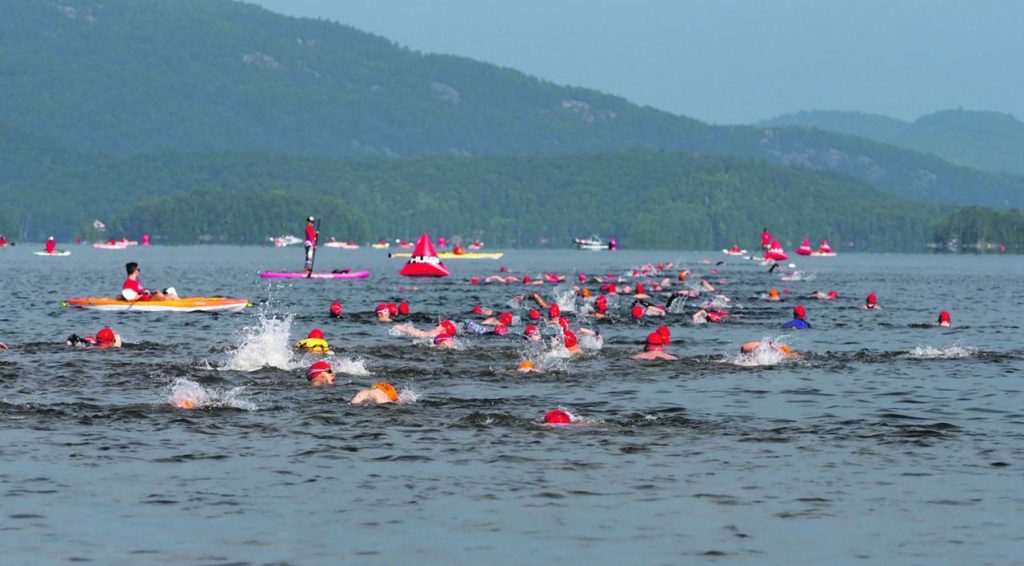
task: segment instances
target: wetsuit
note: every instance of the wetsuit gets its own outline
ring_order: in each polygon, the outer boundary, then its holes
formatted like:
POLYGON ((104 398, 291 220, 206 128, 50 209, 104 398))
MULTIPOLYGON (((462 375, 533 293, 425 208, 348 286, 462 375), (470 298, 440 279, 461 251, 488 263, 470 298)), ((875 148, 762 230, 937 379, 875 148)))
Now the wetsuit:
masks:
POLYGON ((793 319, 783 324, 782 327, 784 329, 810 329, 811 325, 804 320, 800 319, 793 319))

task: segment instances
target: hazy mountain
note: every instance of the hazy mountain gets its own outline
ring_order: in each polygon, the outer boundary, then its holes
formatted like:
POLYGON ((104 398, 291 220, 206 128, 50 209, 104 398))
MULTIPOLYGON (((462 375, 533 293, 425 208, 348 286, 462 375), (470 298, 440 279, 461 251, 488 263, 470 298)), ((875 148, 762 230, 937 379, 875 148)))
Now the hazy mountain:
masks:
POLYGON ((1024 174, 1024 124, 1010 114, 957 109, 941 111, 924 116, 913 122, 906 122, 882 116, 852 112, 821 111, 786 114, 758 124, 765 127, 800 126, 857 136, 899 146, 919 152, 933 154, 953 163, 984 170, 1017 174, 1024 174))

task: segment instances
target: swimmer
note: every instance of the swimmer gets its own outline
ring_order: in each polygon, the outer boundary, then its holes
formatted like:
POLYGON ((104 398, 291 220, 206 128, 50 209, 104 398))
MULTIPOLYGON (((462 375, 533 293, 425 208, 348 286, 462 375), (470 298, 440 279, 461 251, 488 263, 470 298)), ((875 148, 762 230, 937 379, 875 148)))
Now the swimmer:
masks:
POLYGON ((644 351, 631 357, 635 360, 677 360, 678 358, 664 351, 664 347, 667 342, 663 333, 657 331, 648 334, 645 344, 644 351))
POLYGON ((951 327, 951 317, 948 311, 942 310, 938 316, 937 325, 943 327, 951 327))
POLYGON ((375 309, 375 313, 378 322, 385 323, 389 323, 393 322, 391 312, 387 304, 381 303, 375 309))
POLYGON ((541 321, 542 317, 540 311, 537 309, 531 309, 528 314, 528 319, 532 322, 537 322, 541 321))
POLYGON ((529 341, 534 342, 538 342, 542 341, 542 337, 539 330, 537 326, 531 324, 526 327, 524 331, 523 336, 529 341))
POLYGON ((333 301, 329 308, 329 315, 333 318, 342 318, 343 309, 342 304, 338 301, 333 301))
POLYGON ((650 299, 651 297, 647 294, 646 294, 644 285, 641 283, 637 283, 634 290, 634 299, 650 299))
POLYGON ((768 293, 767 301, 774 302, 778 302, 782 301, 782 297, 780 295, 779 291, 775 288, 771 288, 768 293))
POLYGON ((862 308, 865 310, 881 310, 881 308, 877 303, 877 297, 874 293, 870 293, 865 300, 865 304, 862 308))
POLYGON ((561 316, 561 311, 559 305, 555 304, 551 304, 548 309, 548 324, 557 324, 561 316))
POLYGON ((806 312, 805 308, 801 305, 797 304, 793 310, 793 319, 783 324, 783 329, 810 329, 811 325, 805 320, 806 312))
POLYGON ((298 341, 294 346, 297 350, 302 350, 309 353, 333 355, 333 351, 331 351, 328 343, 324 338, 322 331, 318 328, 314 328, 305 339, 298 341))
POLYGON ((637 299, 631 308, 631 315, 638 320, 646 316, 666 317, 666 307, 655 305, 643 299, 637 299), (637 311, 637 307, 641 307, 642 311, 637 311), (637 316, 637 312, 641 312, 641 316, 637 316))
POLYGON ((555 409, 546 413, 545 418, 545 424, 550 425, 567 425, 572 424, 575 418, 571 413, 562 409, 555 409))
POLYGON ((490 317, 481 322, 480 324, 490 326, 503 326, 507 327, 513 325, 513 314, 507 311, 502 313, 497 317, 490 317))
POLYGON ((0 351, 5 351, 9 350, 9 347, 4 343, 0 342, 0 351))
POLYGON ((799 358, 802 356, 797 352, 793 351, 790 347, 783 345, 776 344, 771 341, 751 341, 742 344, 740 350, 741 354, 750 355, 763 346, 767 346, 783 354, 784 357, 789 358, 799 358))
POLYGON ((516 371, 522 373, 538 373, 542 370, 537 369, 532 362, 528 360, 523 360, 517 367, 516 371))
POLYGON ((838 295, 835 290, 831 290, 827 293, 817 291, 809 296, 809 298, 820 300, 833 300, 838 299, 838 295))
POLYGON ((730 315, 726 312, 721 310, 710 310, 702 308, 691 316, 693 324, 703 324, 709 322, 716 323, 720 323, 724 322, 724 319, 730 315))
POLYGON ((333 385, 335 382, 335 374, 332 367, 325 360, 321 360, 314 363, 306 369, 305 373, 308 381, 311 385, 316 387, 328 385, 333 385))
POLYGON ((483 308, 479 305, 474 305, 472 310, 472 314, 476 315, 491 316, 495 313, 492 309, 487 309, 483 308))
POLYGON ((458 332, 456 325, 450 320, 443 320, 436 326, 429 330, 423 330, 417 329, 408 323, 396 325, 393 329, 398 333, 409 336, 418 337, 434 338, 441 334, 445 334, 451 337, 455 336, 458 332))
POLYGON ((66 341, 67 346, 87 348, 97 348, 101 349, 122 347, 122 340, 120 335, 108 327, 104 327, 93 336, 79 337, 76 333, 69 336, 66 341))
POLYGON ((397 403, 398 399, 398 394, 395 388, 391 384, 382 382, 373 385, 368 389, 361 390, 354 395, 350 402, 354 405, 369 404, 367 403, 380 404, 397 403))
POLYGON ((599 319, 605 318, 607 316, 608 306, 608 300, 606 295, 600 295, 595 299, 593 307, 593 312, 590 313, 590 316, 599 319))
POLYGON ((583 353, 582 349, 580 348, 577 336, 570 329, 563 329, 563 344, 570 354, 575 355, 579 355, 583 353))

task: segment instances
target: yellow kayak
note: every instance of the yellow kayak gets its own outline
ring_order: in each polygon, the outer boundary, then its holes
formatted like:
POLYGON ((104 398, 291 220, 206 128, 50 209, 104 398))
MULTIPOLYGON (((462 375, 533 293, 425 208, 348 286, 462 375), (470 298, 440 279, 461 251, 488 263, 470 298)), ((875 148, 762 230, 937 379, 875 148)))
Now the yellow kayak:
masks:
POLYGON ((250 305, 248 299, 241 299, 218 297, 188 297, 173 300, 129 301, 110 298, 74 298, 65 300, 62 306, 73 306, 89 310, 108 311, 129 311, 152 312, 160 311, 181 312, 235 312, 243 310, 250 305))
MULTIPOLYGON (((457 254, 450 252, 444 252, 437 254, 441 260, 454 259, 500 259, 504 254, 500 252, 493 253, 469 252, 462 254, 457 254)), ((395 253, 390 253, 388 257, 397 258, 408 258, 412 256, 412 254, 408 252, 399 252, 395 253)))

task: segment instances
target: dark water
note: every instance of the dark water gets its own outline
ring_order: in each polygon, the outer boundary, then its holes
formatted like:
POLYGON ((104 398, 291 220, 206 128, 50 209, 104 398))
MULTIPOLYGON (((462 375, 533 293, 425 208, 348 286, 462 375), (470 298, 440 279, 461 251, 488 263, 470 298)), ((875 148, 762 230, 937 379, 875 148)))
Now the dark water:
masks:
MULTIPOLYGON (((342 559, 375 563, 516 564, 578 559, 601 564, 753 563, 844 564, 858 559, 883 564, 1020 563, 1024 558, 1024 411, 1022 407, 1022 263, 1019 258, 863 255, 797 260, 811 281, 783 282, 754 263, 730 258, 715 276, 701 260, 725 257, 697 252, 509 252, 501 262, 448 262, 456 276, 400 292, 399 262, 374 251, 323 250, 317 261, 321 267, 369 267, 374 277, 363 281, 261 282, 257 270, 299 268, 302 250, 216 247, 156 248, 109 252, 76 247, 68 258, 39 258, 21 246, 0 252, 0 339, 13 347, 0 355, 0 542, 5 563, 88 561, 100 563, 332 563, 342 559), (535 355, 550 371, 528 377, 511 370, 528 352, 519 339, 467 339, 457 351, 443 351, 394 335, 371 319, 373 305, 388 299, 409 299, 417 326, 467 313, 474 303, 503 307, 522 285, 469 286, 469 274, 492 274, 500 263, 517 272, 621 273, 649 261, 671 261, 728 282, 721 290, 733 299, 728 324, 695 326, 688 319, 699 299, 669 318, 678 362, 642 363, 629 360, 652 327, 629 322, 626 302, 612 302, 616 320, 599 323, 605 347, 573 361, 535 355), (60 308, 65 297, 109 295, 118 289, 126 260, 140 261, 148 286, 175 285, 181 294, 247 296, 257 305, 242 315, 91 313, 60 308), (334 388, 311 389, 301 375, 307 359, 291 356, 287 345, 320 326, 338 353, 331 359, 345 371, 334 388), (740 342, 779 335, 807 359, 745 366, 736 354, 740 342), (345 402, 357 390, 381 379, 395 383, 409 402, 395 406, 351 407, 345 402), (805 301, 814 331, 784 335, 778 329, 800 294, 837 289, 841 301, 805 301), (93 333, 105 324, 114 326, 128 342, 123 350, 85 351, 64 349, 66 335, 93 333), (546 410, 564 405, 588 423, 568 429, 541 426, 546 410), (795 291, 780 305, 756 298, 771 286, 795 291), (954 329, 926 327, 943 308, 952 311, 954 329), (870 313, 857 308, 868 292, 876 292, 884 310, 870 313), (326 306, 335 298, 345 303, 346 319, 329 321, 326 306), (197 410, 177 409, 172 398, 200 401, 197 410)), ((545 285, 543 294, 565 293, 568 286, 545 285)))

